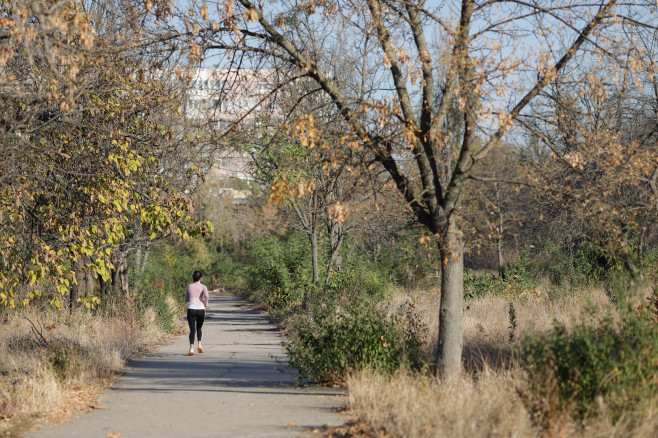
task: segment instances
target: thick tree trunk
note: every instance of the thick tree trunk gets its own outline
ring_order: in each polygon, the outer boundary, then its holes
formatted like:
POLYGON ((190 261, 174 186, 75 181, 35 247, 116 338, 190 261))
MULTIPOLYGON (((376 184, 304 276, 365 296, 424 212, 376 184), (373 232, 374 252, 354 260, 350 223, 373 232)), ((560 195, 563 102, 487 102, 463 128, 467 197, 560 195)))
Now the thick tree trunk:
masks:
POLYGON ((124 294, 129 294, 128 269, 128 265, 126 257, 124 256, 120 265, 119 272, 119 276, 120 280, 121 288, 124 294))
POLYGON ((436 370, 437 376, 443 379, 451 379, 460 375, 463 343, 462 331, 463 307, 463 259, 464 243, 463 234, 454 223, 451 223, 446 236, 441 242, 440 247, 442 262, 441 295, 439 321, 439 333, 436 363, 436 370))

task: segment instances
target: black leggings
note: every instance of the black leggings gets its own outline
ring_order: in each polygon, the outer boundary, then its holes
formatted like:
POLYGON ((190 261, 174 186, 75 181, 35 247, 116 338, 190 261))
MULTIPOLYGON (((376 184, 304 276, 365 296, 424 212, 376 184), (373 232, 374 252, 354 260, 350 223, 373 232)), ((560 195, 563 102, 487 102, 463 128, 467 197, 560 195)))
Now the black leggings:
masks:
POLYGON ((191 309, 187 308, 187 317, 190 330, 189 339, 191 345, 194 344, 195 337, 195 333, 198 340, 200 343, 202 336, 202 327, 204 322, 205 316, 205 309, 191 309))

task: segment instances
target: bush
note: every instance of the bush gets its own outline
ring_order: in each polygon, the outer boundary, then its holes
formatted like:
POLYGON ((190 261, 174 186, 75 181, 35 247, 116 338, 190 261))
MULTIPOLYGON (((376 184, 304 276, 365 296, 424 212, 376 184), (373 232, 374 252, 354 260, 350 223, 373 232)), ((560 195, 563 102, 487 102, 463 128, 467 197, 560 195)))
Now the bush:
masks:
POLYGON ((487 273, 480 275, 475 275, 471 270, 467 269, 464 272, 464 294, 466 298, 481 297, 487 295, 497 295, 501 296, 520 295, 524 295, 529 293, 534 288, 536 281, 532 273, 528 258, 522 255, 517 263, 503 266, 500 271, 500 275, 497 276, 491 273, 487 273))
POLYGON ((521 355, 521 362, 527 373, 529 386, 527 396, 531 410, 538 422, 546 426, 555 414, 561 412, 572 412, 578 419, 597 414, 598 403, 593 403, 599 396, 616 420, 626 411, 640 403, 652 400, 658 393, 658 346, 655 341, 658 337, 658 296, 654 295, 653 300, 637 312, 627 312, 618 326, 609 318, 604 318, 593 326, 578 324, 570 334, 562 324, 556 324, 552 332, 545 334, 535 334, 524 339, 521 355))
POLYGON ((337 299, 326 297, 310 302, 305 312, 297 317, 292 324, 293 333, 290 340, 283 343, 286 352, 290 359, 290 364, 304 376, 318 382, 343 381, 348 371, 361 369, 367 366, 385 373, 391 373, 405 364, 419 367, 421 358, 421 346, 414 333, 418 328, 419 322, 409 307, 391 316, 387 316, 383 307, 370 298, 344 295, 337 299))
POLYGON ((381 272, 376 264, 361 257, 353 257, 341 271, 333 273, 325 285, 326 289, 336 294, 340 294, 345 291, 352 294, 381 299, 385 298, 391 287, 386 275, 381 272))
POLYGON ((266 305, 274 311, 286 309, 288 307, 301 304, 306 293, 314 289, 312 281, 312 270, 309 243, 300 235, 292 235, 283 241, 275 236, 257 238, 250 242, 247 247, 248 264, 246 268, 249 288, 253 291, 258 291, 264 299, 266 305))
POLYGON ((434 275, 439 268, 440 255, 437 245, 431 244, 427 246, 419 243, 420 238, 424 235, 422 230, 415 228, 408 228, 396 236, 396 240, 383 245, 377 252, 373 260, 378 270, 388 282, 411 288, 425 287, 428 281, 434 281, 436 277, 434 275))

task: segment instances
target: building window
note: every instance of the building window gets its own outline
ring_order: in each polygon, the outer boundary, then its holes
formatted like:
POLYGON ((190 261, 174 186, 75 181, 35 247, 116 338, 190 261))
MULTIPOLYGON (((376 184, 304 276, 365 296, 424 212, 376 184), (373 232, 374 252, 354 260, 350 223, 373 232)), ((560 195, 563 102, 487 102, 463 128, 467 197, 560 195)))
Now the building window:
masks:
POLYGON ((267 94, 265 93, 269 92, 269 85, 266 81, 260 80, 262 81, 258 81, 257 86, 257 93, 262 94, 267 94))

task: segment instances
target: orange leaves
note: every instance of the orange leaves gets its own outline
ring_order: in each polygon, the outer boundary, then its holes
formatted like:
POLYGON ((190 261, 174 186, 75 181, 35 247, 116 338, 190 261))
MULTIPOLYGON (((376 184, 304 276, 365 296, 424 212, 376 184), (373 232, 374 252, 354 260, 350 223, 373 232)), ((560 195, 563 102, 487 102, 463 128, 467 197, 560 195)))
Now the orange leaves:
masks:
POLYGON ((581 153, 576 152, 572 152, 565 154, 564 159, 568 164, 572 168, 580 170, 584 170, 584 167, 586 163, 581 153))
POLYGON ((286 123, 286 134, 298 140, 303 147, 311 149, 316 148, 316 142, 320 140, 320 130, 315 127, 315 119, 313 114, 304 114, 293 121, 292 127, 286 123))
POLYGON ((513 117, 509 114, 503 111, 501 111, 498 115, 498 119, 499 125, 503 132, 507 132, 513 125, 514 121, 513 117))
POLYGON ((252 8, 246 8, 243 12, 242 16, 245 21, 247 22, 251 22, 256 21, 259 19, 259 15, 256 9, 252 8))
POLYGON ((347 218, 349 214, 349 209, 347 205, 339 201, 329 207, 328 215, 330 219, 335 220, 340 226, 344 223, 347 218))
POLYGON ((270 191, 269 202, 279 205, 283 203, 290 198, 302 198, 313 194, 317 189, 317 183, 315 180, 302 178, 295 182, 292 182, 284 175, 273 182, 270 187, 270 191))
POLYGON ((2 67, 10 60, 14 53, 10 46, 4 45, 0 45, 0 68, 2 67))
POLYGON ((285 178, 281 178, 276 180, 271 184, 270 189, 269 202, 279 205, 285 202, 286 198, 292 191, 288 184, 287 180, 285 178))
POLYGON ((190 43, 189 52, 189 56, 188 56, 191 63, 194 64, 201 62, 203 54, 202 47, 195 43, 196 42, 192 42, 190 43))
POLYGON ((403 137, 406 143, 409 144, 412 151, 415 149, 415 146, 418 141, 418 137, 416 131, 416 127, 414 126, 405 126, 404 128, 404 132, 403 137))
POLYGON ((313 194, 317 188, 317 182, 314 180, 310 180, 302 179, 297 183, 296 190, 296 196, 299 198, 309 195, 313 194))

